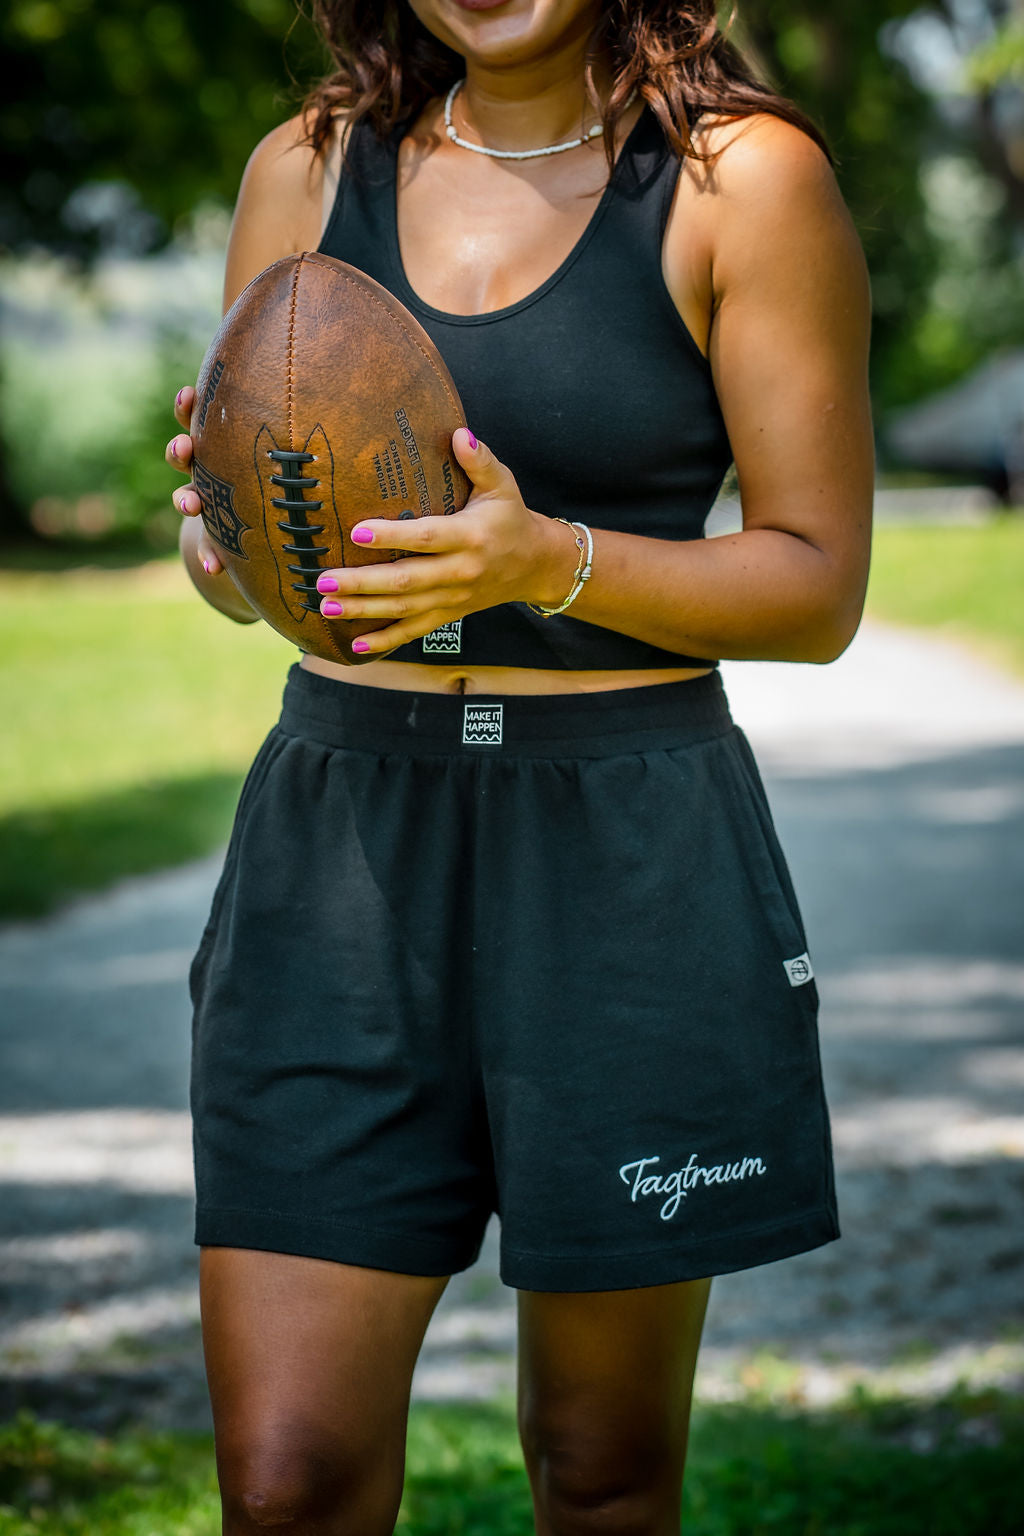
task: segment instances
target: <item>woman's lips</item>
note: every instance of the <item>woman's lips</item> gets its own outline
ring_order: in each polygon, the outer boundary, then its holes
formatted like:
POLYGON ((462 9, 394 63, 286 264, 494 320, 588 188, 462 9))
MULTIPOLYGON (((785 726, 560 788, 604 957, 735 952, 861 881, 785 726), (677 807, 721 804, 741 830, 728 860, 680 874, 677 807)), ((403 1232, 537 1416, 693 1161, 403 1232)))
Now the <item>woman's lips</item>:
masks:
POLYGON ((494 9, 509 2, 506 0, 454 0, 455 4, 461 9, 473 11, 480 11, 494 9))

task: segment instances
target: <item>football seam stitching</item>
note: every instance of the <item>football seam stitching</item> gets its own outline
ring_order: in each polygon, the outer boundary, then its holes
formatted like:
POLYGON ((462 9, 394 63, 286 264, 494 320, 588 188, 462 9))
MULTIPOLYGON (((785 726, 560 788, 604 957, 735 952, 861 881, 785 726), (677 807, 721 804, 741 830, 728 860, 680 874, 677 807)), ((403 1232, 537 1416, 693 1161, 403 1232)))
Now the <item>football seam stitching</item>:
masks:
POLYGON ((294 450, 294 406, 293 402, 294 388, 294 340, 299 278, 303 261, 301 256, 293 272, 291 293, 288 335, 287 376, 287 401, 288 431, 291 446, 294 450))
MULTIPOLYGON (((304 257, 300 256, 293 273, 289 321, 288 344, 287 394, 288 430, 289 440, 294 450, 295 444, 294 415, 294 363, 295 351, 294 342, 299 280, 304 257)), ((345 664, 348 660, 335 633, 323 614, 318 612, 321 633, 325 634, 339 659, 345 664)), ((318 428, 315 428, 306 441, 307 445, 318 428)), ((319 429, 323 430, 318 422, 319 429)))
MULTIPOLYGON (((435 361, 406 323, 402 316, 383 303, 377 295, 360 285, 345 272, 339 273, 348 285, 356 288, 395 322, 422 356, 441 385, 452 408, 457 415, 461 415, 458 401, 449 383, 435 361)), ((294 331, 299 277, 304 258, 300 256, 293 275, 288 340, 288 416, 290 438, 294 444, 293 406, 294 331)), ((344 658, 344 653, 329 623, 321 613, 321 626, 339 656, 344 658)))

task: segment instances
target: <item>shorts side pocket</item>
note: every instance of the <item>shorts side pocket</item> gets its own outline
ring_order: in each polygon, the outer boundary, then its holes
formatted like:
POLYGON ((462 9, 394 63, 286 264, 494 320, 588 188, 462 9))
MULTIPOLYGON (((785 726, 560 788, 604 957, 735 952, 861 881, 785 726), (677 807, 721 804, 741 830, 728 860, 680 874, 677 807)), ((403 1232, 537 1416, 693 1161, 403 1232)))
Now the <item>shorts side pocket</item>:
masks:
POLYGON ((209 915, 189 970, 189 989, 194 1007, 196 1003, 199 981, 213 943, 224 901, 232 883, 241 838, 249 808, 256 794, 263 783, 280 749, 287 740, 275 723, 261 745, 247 773, 239 794, 223 865, 212 899, 209 915))
POLYGON ((786 858, 777 834, 766 791, 750 744, 740 726, 735 726, 726 740, 731 748, 730 757, 739 767, 739 811, 745 856, 762 899, 768 921, 780 947, 780 956, 790 983, 805 1001, 818 1005, 817 987, 812 977, 804 980, 804 973, 810 968, 803 958, 808 952, 808 943, 801 911, 786 858))

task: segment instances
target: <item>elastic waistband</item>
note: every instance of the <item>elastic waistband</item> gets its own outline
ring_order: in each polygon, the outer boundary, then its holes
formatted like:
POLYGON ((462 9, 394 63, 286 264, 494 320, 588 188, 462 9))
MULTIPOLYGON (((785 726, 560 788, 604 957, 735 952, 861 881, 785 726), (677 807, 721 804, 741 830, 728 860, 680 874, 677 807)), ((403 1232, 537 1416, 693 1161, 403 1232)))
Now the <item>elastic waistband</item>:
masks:
POLYGON ((279 727, 283 732, 340 748, 413 754, 479 754, 543 757, 598 757, 621 751, 638 751, 684 745, 726 734, 733 724, 721 674, 716 670, 689 680, 585 693, 525 695, 456 694, 392 690, 335 680, 295 665, 288 673, 279 727))

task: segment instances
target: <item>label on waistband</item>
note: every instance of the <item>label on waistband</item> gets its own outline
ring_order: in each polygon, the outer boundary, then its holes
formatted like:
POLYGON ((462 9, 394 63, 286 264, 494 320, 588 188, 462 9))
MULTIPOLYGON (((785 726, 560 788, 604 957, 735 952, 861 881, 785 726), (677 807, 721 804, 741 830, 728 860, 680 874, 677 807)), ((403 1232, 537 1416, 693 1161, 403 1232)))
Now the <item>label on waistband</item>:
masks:
POLYGON ((462 741, 464 745, 497 746, 502 745, 503 723, 503 704, 472 704, 467 702, 464 707, 464 715, 462 741))
POLYGON ((427 654, 459 654, 461 650, 461 634, 462 620, 458 619, 444 624, 422 637, 422 653, 427 654))

